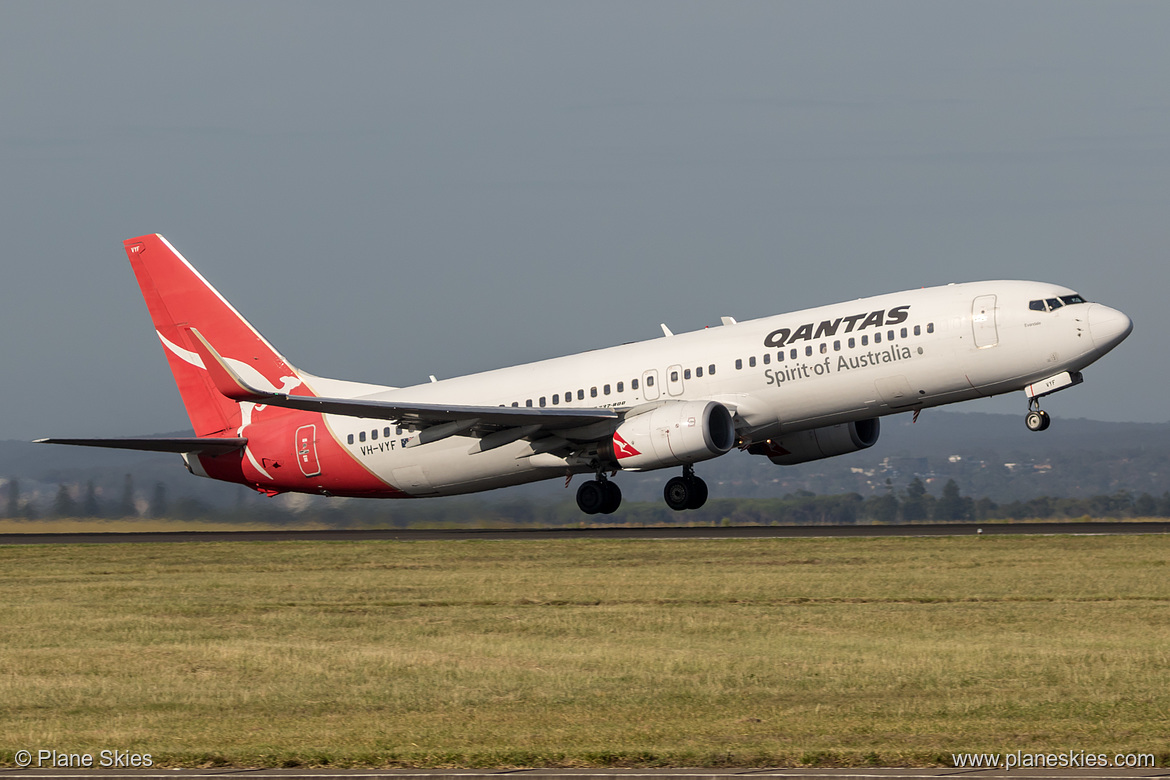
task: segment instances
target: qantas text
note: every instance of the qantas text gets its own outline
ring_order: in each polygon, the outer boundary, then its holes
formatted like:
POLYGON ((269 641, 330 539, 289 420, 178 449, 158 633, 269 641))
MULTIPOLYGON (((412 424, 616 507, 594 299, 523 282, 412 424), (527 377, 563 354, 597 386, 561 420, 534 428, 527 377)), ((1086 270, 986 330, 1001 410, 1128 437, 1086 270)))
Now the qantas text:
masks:
POLYGON ((787 328, 781 328, 771 332, 764 340, 764 345, 771 348, 780 348, 800 340, 808 341, 837 335, 839 330, 845 334, 869 328, 902 323, 908 318, 909 304, 885 310, 866 312, 817 323, 807 323, 798 327, 794 330, 787 328))

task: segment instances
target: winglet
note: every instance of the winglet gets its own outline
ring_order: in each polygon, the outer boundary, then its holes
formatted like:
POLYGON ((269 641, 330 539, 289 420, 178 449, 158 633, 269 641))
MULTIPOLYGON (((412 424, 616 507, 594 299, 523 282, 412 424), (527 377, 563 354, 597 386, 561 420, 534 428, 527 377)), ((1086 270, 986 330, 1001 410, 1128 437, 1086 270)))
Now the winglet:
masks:
POLYGON ((262 391, 251 386, 233 370, 196 328, 184 327, 179 328, 190 336, 192 345, 202 361, 216 389, 225 397, 238 402, 260 402, 273 397, 275 394, 262 391))

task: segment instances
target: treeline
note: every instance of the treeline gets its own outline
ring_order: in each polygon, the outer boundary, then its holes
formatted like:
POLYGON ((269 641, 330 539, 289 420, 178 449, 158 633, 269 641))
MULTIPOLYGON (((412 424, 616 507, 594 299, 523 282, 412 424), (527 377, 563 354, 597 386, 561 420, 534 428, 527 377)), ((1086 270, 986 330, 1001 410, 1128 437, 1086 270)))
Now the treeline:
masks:
POLYGON ((65 484, 59 484, 53 501, 44 506, 38 505, 37 501, 23 495, 19 479, 8 479, 4 488, 4 517, 32 520, 44 517, 57 518, 106 518, 149 517, 161 518, 171 516, 177 508, 185 520, 215 513, 211 507, 194 499, 182 498, 173 509, 168 502, 166 484, 159 482, 154 485, 150 499, 144 502, 137 497, 132 476, 127 473, 118 499, 112 500, 102 499, 92 479, 79 492, 65 484))
POLYGON ((630 505, 612 516, 613 522, 637 524, 679 523, 742 525, 832 525, 1056 519, 1170 517, 1170 491, 1158 497, 1145 493, 1135 496, 1125 492, 1081 498, 1042 497, 999 504, 987 498, 975 499, 962 495, 956 482, 949 479, 938 497, 931 495, 917 477, 905 489, 897 490, 891 486, 884 494, 865 498, 856 493, 821 496, 802 490, 779 499, 713 499, 700 510, 678 514, 661 505, 647 503, 630 505))
POLYGON ((584 516, 572 500, 551 503, 520 497, 510 499, 498 493, 491 502, 476 497, 401 501, 349 500, 309 498, 295 509, 277 500, 253 499, 229 509, 214 508, 188 496, 170 502, 164 484, 153 485, 148 498, 137 495, 131 476, 127 474, 119 497, 102 501, 92 482, 80 489, 60 485, 54 500, 42 509, 22 497, 17 479, 6 483, 5 515, 9 518, 159 518, 276 525, 316 525, 339 528, 437 526, 492 527, 554 527, 614 524, 643 525, 835 525, 1042 519, 1170 517, 1170 491, 1159 496, 1124 492, 1081 498, 1042 497, 999 504, 987 498, 963 497, 955 480, 949 480, 936 498, 917 477, 900 490, 889 483, 884 493, 866 498, 854 492, 824 496, 801 490, 777 499, 712 499, 701 509, 677 514, 660 502, 626 502, 615 515, 584 516))

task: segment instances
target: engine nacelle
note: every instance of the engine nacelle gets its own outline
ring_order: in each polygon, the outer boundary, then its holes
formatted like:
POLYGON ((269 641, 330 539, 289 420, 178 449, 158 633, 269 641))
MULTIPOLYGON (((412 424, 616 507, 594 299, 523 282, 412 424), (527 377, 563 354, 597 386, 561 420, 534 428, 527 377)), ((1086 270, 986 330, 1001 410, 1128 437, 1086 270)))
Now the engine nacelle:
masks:
POLYGON ((776 465, 793 465, 824 458, 850 453, 871 447, 877 442, 880 431, 879 419, 874 418, 860 421, 818 428, 785 435, 754 444, 749 447, 748 453, 767 456, 776 465))
POLYGON ((730 411, 722 404, 713 401, 667 402, 649 411, 629 417, 620 424, 612 436, 605 454, 620 468, 626 470, 648 470, 697 462, 724 454, 730 450, 736 441, 736 434, 730 411))

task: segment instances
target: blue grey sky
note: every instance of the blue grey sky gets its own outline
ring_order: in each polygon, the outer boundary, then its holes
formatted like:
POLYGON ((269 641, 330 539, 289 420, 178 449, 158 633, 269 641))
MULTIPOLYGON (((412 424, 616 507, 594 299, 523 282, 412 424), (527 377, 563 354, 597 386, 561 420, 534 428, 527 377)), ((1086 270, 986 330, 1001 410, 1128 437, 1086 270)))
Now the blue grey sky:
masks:
MULTIPOLYGON (((315 374, 402 385, 655 336, 662 320, 679 331, 901 289, 976 279, 1021 278, 1059 282, 1131 314, 1136 331, 1119 349, 1086 372, 1086 383, 1047 402, 1055 417, 1166 422, 1167 248, 1170 244, 1170 3, 715 2, 3 2, 0 7, 0 218, 4 240, 0 294, 1 438, 129 435, 182 429, 188 424, 121 247, 123 238, 160 231, 295 364, 315 374)), ((1023 394, 955 408, 1024 413, 1023 394)))

